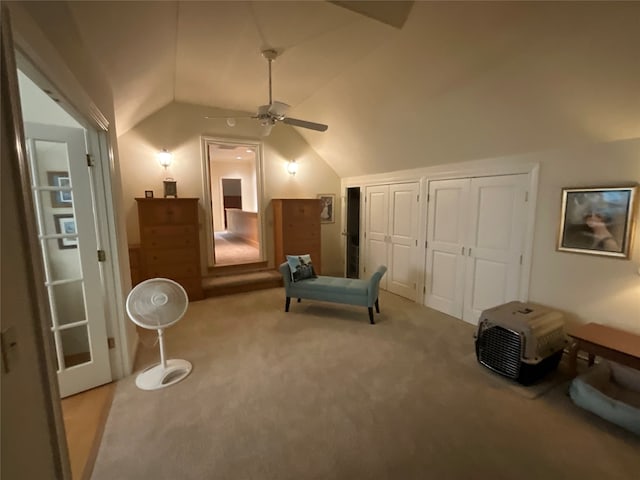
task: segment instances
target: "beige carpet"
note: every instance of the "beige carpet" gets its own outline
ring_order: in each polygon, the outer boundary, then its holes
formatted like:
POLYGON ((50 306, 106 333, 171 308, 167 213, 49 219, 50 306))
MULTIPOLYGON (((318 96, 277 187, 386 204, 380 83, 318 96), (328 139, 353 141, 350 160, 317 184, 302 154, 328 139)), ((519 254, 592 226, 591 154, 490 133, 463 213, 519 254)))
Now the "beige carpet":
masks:
MULTIPOLYGON (((510 389, 497 387, 478 364, 464 360, 473 350, 472 326, 390 294, 382 293, 377 326, 368 325, 366 309, 307 301, 291 304, 291 313, 284 313, 283 289, 272 289, 194 302, 183 320, 166 332, 168 357, 190 359, 195 369, 185 381, 161 391, 146 392, 136 389, 133 376, 119 382, 92 478, 99 480, 128 479, 296 479, 633 479, 640 470, 640 439, 574 406, 560 386, 532 400, 510 389)), ((157 358, 157 351, 141 347, 139 367, 157 358)))
POLYGON ((224 265, 244 263, 255 262, 260 260, 259 255, 259 251, 257 247, 250 244, 240 237, 226 231, 222 232, 215 232, 214 240, 215 244, 215 265, 224 265))

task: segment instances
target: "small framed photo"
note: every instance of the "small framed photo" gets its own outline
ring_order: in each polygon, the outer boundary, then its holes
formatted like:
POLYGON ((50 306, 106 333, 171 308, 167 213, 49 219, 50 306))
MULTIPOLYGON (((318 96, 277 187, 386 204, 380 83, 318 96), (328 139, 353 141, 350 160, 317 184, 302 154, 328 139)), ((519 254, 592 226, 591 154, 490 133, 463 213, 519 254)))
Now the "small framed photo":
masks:
POLYGON ((631 250, 632 233, 635 204, 637 200, 637 185, 627 187, 569 188, 562 189, 562 201, 560 223, 557 249, 561 251, 606 256, 622 258, 628 258, 631 250))
POLYGON ((73 206, 73 203, 69 173, 65 171, 47 171, 47 175, 48 185, 52 187, 60 187, 65 189, 51 191, 50 194, 52 208, 68 208, 73 206))
MULTIPOLYGON (((56 233, 68 235, 77 235, 75 219, 73 214, 54 214, 54 218, 56 233)), ((73 238, 58 238, 58 249, 68 249, 77 248, 78 243, 77 236, 73 238)))
POLYGON ((335 194, 318 194, 318 198, 320 199, 321 206, 320 219, 321 223, 335 223, 335 194))
POLYGON ((177 186, 176 181, 172 180, 165 180, 163 181, 164 189, 164 197, 166 198, 168 197, 177 198, 177 186))
POLYGON ((154 194, 153 190, 145 190, 145 198, 154 198, 154 194))

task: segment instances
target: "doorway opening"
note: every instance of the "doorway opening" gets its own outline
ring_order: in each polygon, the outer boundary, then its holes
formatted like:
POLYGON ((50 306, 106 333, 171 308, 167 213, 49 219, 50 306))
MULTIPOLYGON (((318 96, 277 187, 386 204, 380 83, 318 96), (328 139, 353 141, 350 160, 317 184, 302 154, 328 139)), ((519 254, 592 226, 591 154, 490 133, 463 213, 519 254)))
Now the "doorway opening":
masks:
POLYGON ((42 261, 42 275, 35 275, 45 285, 38 291, 49 314, 40 318, 52 339, 53 352, 46 359, 56 373, 59 397, 51 397, 55 412, 62 405, 62 423, 54 422, 58 439, 66 435, 67 451, 73 478, 88 477, 92 466, 91 449, 97 449, 111 396, 104 396, 99 403, 94 400, 93 392, 113 389, 112 379, 115 374, 121 377, 124 367, 121 349, 109 353, 109 343, 121 338, 118 321, 122 319, 114 305, 119 297, 115 284, 117 253, 110 245, 114 234, 110 190, 111 181, 104 160, 109 147, 105 125, 100 123, 99 112, 90 120, 75 111, 37 70, 27 58, 16 51, 18 62, 16 95, 20 102, 22 123, 25 135, 25 175, 29 176, 29 192, 32 198, 26 216, 32 218, 42 261))
POLYGON ((346 278, 359 278, 359 259, 360 219, 360 187, 350 187, 347 189, 346 240, 346 278))
POLYGON ((210 249, 209 256, 209 265, 215 267, 263 262, 259 208, 260 188, 260 147, 259 143, 211 139, 203 139, 207 162, 206 167, 207 192, 210 196, 210 219, 207 223, 210 249))

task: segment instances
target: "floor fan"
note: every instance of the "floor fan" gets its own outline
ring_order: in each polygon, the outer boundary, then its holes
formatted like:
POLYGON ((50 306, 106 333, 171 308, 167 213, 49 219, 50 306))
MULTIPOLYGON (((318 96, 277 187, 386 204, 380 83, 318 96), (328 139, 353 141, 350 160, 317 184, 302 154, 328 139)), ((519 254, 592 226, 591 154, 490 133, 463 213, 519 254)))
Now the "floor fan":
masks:
POLYGON ((127 297, 126 306, 128 315, 135 324, 143 328, 157 331, 160 350, 160 363, 147 368, 138 375, 136 379, 137 387, 144 390, 155 390, 172 385, 184 379, 191 372, 192 366, 189 361, 178 359, 172 359, 166 360, 165 356, 163 334, 164 329, 176 323, 182 318, 188 307, 188 297, 183 287, 175 281, 163 278, 154 278, 142 282, 133 288, 127 297))

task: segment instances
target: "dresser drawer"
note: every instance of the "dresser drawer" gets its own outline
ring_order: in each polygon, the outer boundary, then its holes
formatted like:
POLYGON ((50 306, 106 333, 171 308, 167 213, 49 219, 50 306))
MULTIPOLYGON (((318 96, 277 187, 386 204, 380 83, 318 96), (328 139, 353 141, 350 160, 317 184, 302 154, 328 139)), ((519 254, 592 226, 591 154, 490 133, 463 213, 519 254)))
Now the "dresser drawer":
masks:
POLYGON ((147 225, 168 224, 198 224, 198 213, 192 202, 185 200, 177 200, 165 199, 158 201, 146 201, 138 203, 139 209, 139 215, 141 222, 147 225))
POLYGON ((171 265, 183 263, 195 265, 199 265, 199 253, 198 249, 170 249, 152 249, 146 250, 144 255, 145 267, 147 271, 152 268, 159 265, 171 265))
POLYGON ((153 227, 146 227, 142 228, 142 245, 146 248, 159 248, 182 247, 195 247, 199 242, 195 226, 155 226, 153 227))
POLYGON ((294 203, 286 203, 284 209, 284 217, 289 221, 306 223, 316 218, 320 218, 321 207, 320 200, 315 201, 301 201, 294 203))

